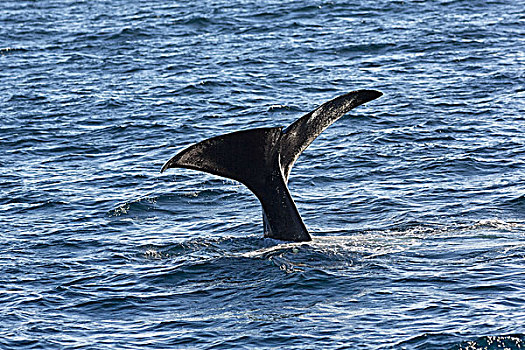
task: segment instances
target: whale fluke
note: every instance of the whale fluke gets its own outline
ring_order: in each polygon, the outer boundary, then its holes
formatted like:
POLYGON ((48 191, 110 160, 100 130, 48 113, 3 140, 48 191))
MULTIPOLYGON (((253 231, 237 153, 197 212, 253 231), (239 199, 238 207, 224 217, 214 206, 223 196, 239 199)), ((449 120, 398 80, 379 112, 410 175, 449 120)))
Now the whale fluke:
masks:
POLYGON ((382 96, 381 92, 374 90, 359 90, 353 92, 347 93, 325 103, 313 111, 300 118, 285 129, 281 146, 281 154, 284 168, 283 173, 287 179, 293 165, 299 156, 323 131, 353 108, 382 96))
POLYGON ((311 237, 303 222, 287 187, 288 178, 292 167, 299 156, 321 132, 353 108, 380 97, 383 93, 373 90, 359 90, 345 94, 325 103, 313 111, 300 118, 284 130, 280 127, 253 129, 235 132, 207 139, 184 149, 163 165, 161 173, 170 168, 187 168, 206 172, 238 181, 248 187, 256 196, 262 204, 265 236, 286 241, 310 241, 311 237))

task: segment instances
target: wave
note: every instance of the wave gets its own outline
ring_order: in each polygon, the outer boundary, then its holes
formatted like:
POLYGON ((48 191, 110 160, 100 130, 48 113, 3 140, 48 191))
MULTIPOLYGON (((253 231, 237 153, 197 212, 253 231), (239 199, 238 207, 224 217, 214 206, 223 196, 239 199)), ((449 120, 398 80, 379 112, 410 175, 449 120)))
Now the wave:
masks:
POLYGON ((496 350, 503 349, 514 350, 523 349, 525 346, 525 335, 521 334, 515 334, 511 335, 499 335, 485 336, 478 338, 474 340, 466 341, 462 342, 451 347, 450 350, 496 350))

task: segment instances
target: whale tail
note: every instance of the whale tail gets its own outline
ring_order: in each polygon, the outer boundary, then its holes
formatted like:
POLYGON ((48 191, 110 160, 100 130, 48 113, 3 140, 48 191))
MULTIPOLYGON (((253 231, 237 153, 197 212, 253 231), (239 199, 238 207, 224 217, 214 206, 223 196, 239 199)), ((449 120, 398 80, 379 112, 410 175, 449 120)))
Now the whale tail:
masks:
POLYGON ((263 208, 263 217, 266 237, 288 241, 310 241, 311 239, 287 187, 288 177, 292 167, 299 156, 321 132, 350 110, 364 103, 380 97, 383 93, 373 90, 358 90, 338 97, 324 104, 299 119, 283 131, 281 127, 252 129, 227 134, 204 140, 183 150, 173 157, 162 167, 161 173, 170 168, 184 168, 202 171, 239 181, 251 190, 259 200, 263 208))

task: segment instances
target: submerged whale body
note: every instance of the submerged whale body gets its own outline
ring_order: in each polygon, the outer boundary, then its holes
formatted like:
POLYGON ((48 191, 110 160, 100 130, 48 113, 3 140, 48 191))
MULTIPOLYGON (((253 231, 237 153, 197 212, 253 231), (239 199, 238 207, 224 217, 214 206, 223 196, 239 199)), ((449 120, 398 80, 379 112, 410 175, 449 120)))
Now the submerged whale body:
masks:
POLYGON ((161 169, 161 173, 170 168, 184 168, 198 170, 239 181, 251 190, 260 201, 263 209, 264 235, 278 240, 299 242, 312 240, 305 226, 287 187, 288 178, 292 167, 299 156, 321 132, 353 108, 380 97, 383 93, 373 90, 358 90, 340 96, 322 105, 313 111, 305 115, 286 128, 279 127, 267 128, 259 128, 235 132, 204 140, 183 150, 169 160, 161 169))

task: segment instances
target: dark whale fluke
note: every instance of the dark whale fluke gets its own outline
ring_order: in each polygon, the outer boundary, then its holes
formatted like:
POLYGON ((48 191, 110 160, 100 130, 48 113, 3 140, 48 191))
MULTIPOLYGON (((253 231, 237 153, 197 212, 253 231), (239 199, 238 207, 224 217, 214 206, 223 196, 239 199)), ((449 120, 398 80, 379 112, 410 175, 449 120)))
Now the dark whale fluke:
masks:
POLYGON ((161 169, 161 173, 170 168, 187 168, 206 172, 239 181, 250 189, 262 203, 265 236, 279 240, 300 242, 312 240, 301 218, 287 187, 288 177, 292 167, 299 156, 321 132, 353 108, 380 97, 383 93, 373 90, 359 90, 345 94, 325 103, 313 111, 305 115, 283 130, 282 127, 252 129, 230 133, 204 140, 183 150, 169 160, 161 169))

